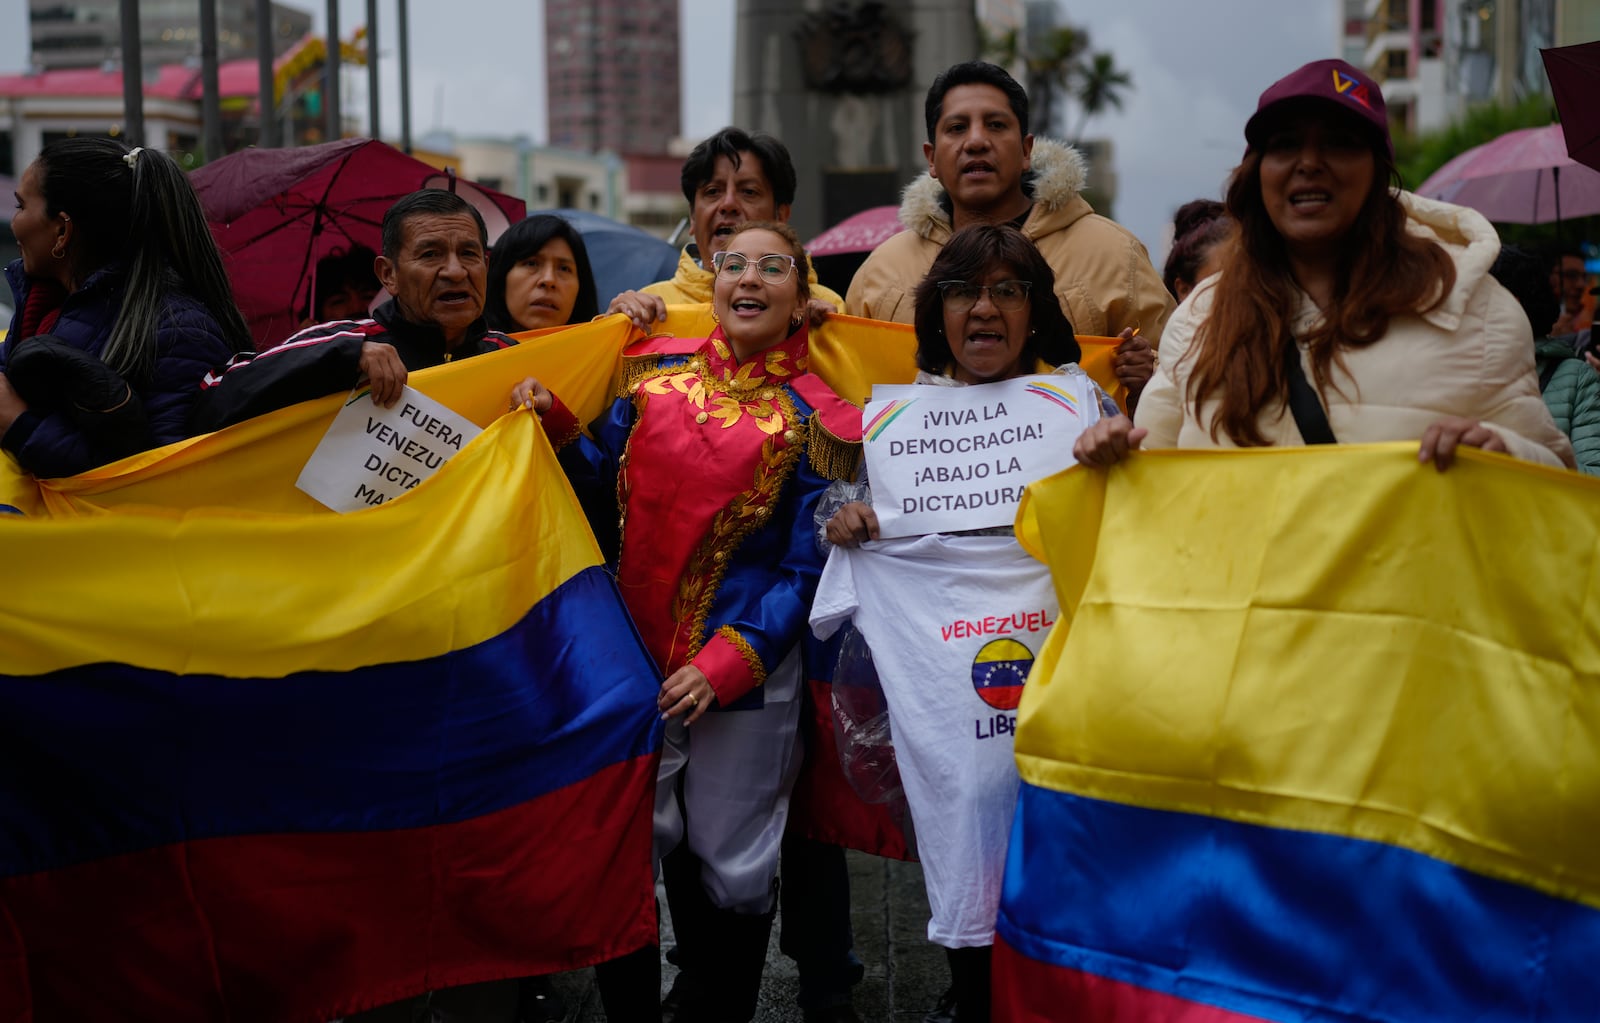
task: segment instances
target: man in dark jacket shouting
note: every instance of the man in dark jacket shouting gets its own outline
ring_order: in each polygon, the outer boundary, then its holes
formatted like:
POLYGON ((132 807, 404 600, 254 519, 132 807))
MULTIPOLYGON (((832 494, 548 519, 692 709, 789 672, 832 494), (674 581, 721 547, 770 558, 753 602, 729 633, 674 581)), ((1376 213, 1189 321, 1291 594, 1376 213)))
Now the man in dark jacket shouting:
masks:
POLYGON ((375 261, 376 276, 392 296, 375 310, 370 319, 336 321, 308 327, 263 354, 238 356, 223 369, 208 376, 193 425, 200 432, 210 431, 283 406, 367 384, 374 402, 389 408, 399 399, 409 372, 504 348, 514 343, 503 334, 488 330, 483 319, 487 270, 487 230, 480 214, 461 197, 440 189, 424 189, 401 198, 386 212, 382 226, 382 254, 375 261))

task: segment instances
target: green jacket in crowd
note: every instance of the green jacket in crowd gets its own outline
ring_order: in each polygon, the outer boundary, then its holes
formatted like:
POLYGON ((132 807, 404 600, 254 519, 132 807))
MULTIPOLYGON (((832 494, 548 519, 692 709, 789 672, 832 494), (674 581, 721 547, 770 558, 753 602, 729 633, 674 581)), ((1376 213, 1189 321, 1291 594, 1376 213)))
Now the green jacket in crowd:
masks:
POLYGON ((1600 476, 1600 374, 1575 353, 1571 338, 1555 339, 1547 337, 1536 342, 1536 366, 1542 382, 1554 368, 1543 388, 1543 398, 1558 426, 1571 439, 1580 472, 1600 476))

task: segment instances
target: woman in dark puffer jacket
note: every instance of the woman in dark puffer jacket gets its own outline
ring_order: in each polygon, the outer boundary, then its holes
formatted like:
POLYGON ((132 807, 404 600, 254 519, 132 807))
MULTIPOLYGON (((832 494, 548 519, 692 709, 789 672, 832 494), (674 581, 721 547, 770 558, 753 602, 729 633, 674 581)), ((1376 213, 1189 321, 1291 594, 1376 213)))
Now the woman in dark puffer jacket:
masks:
POLYGON ((248 329, 233 300, 226 274, 195 194, 179 166, 159 151, 129 148, 110 138, 63 139, 47 146, 18 181, 13 229, 23 256, 5 269, 16 307, 6 344, 0 347, 0 444, 27 470, 40 478, 72 475, 127 455, 187 438, 186 422, 205 373, 250 346, 248 329))

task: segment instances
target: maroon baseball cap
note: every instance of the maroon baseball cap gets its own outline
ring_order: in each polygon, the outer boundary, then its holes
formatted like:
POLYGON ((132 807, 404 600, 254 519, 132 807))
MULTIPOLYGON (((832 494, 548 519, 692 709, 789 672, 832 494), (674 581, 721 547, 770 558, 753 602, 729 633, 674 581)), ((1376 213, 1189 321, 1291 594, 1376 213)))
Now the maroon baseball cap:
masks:
POLYGON ((1286 104, 1308 101, 1316 101, 1349 113, 1362 121, 1380 137, 1387 151, 1393 157, 1393 145, 1389 133, 1385 102, 1378 84, 1364 72, 1343 60, 1325 59, 1306 64, 1278 81, 1261 94, 1255 114, 1246 123, 1245 134, 1249 148, 1259 149, 1272 119, 1271 114, 1286 104))

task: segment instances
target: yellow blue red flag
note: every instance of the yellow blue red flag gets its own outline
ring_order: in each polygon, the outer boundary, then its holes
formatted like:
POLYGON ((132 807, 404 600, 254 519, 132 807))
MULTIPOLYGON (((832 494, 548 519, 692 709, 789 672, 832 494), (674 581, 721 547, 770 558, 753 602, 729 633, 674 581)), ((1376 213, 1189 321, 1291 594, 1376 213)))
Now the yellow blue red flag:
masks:
POLYGON ((545 378, 580 410, 604 406, 626 326, 607 322, 412 376, 411 384, 488 427, 433 477, 395 501, 345 516, 322 509, 293 488, 296 475, 345 395, 294 407, 73 479, 38 485, 12 471, 0 474, 5 503, 24 514, 0 515, 0 778, 0 1020, 321 1021, 439 987, 574 968, 629 952, 656 940, 650 815, 660 734, 654 700, 660 677, 637 637, 548 443, 531 413, 504 414, 511 382, 529 374, 545 378))
MULTIPOLYGON (((810 332, 813 371, 826 380, 838 395, 859 406, 867 403, 871 384, 904 384, 913 382, 917 371, 915 362, 916 340, 911 326, 836 314, 825 319, 820 327, 810 332)), ((1112 361, 1119 339, 1079 334, 1076 339, 1081 349, 1080 367, 1126 410, 1127 389, 1116 376, 1112 361)), ((708 337, 715 324, 708 304, 668 305, 668 318, 661 330, 679 337, 708 337)))
POLYGON ((1009 850, 993 969, 998 1020, 1357 1021, 1574 1021, 1595 1019, 1600 996, 1600 562, 1600 482, 1471 450, 1446 474, 1418 465, 1414 443, 1355 447, 1140 453, 1109 473, 1075 469, 1031 486, 1018 518, 1018 540, 1051 566, 1063 613, 1024 690, 1015 741, 1022 788, 1009 850))

